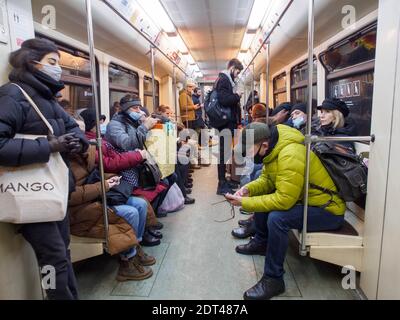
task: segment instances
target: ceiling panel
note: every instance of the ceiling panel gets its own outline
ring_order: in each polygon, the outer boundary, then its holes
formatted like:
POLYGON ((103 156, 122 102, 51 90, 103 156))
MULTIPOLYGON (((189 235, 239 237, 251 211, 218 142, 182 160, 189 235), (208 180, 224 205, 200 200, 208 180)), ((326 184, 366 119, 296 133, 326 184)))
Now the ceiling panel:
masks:
POLYGON ((161 2, 168 13, 190 51, 193 57, 198 63, 204 74, 216 74, 221 70, 225 68, 228 60, 237 56, 241 41, 247 25, 248 20, 254 0, 161 0, 161 2))

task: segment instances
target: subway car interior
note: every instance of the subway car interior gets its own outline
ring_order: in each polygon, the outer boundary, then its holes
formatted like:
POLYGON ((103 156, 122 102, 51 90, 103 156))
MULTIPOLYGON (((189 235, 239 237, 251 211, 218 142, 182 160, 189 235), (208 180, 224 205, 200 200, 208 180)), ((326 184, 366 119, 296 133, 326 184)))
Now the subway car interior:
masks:
POLYGON ((400 144, 400 2, 393 0, 0 0, 0 200, 0 300, 82 299, 91 300, 371 300, 400 300, 400 216, 398 212, 400 144), (351 173, 343 170, 347 160, 330 163, 337 170, 333 174, 325 157, 348 151, 351 173), (45 167, 52 183, 35 175, 45 167), (253 149, 244 146, 244 135, 251 133, 253 149), (361 194, 343 195, 345 190, 356 190, 361 194), (18 134, 35 135, 32 142, 18 134), (56 200, 53 190, 65 190, 56 200), (53 211, 64 210, 58 219, 53 211), (221 155, 228 153, 221 164, 221 155))

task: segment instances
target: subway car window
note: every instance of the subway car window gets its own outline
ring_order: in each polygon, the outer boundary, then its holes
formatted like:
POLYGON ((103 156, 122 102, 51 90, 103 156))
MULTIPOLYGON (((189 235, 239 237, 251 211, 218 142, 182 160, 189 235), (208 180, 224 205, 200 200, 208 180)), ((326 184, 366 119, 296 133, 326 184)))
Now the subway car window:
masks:
MULTIPOLYGON (((307 103, 308 95, 308 62, 307 60, 293 67, 291 71, 291 99, 292 103, 307 103)), ((314 110, 317 105, 317 61, 314 56, 313 69, 313 82, 312 103, 314 110)))
POLYGON ((110 64, 108 69, 109 73, 110 102, 110 118, 114 115, 115 111, 113 106, 115 102, 119 102, 123 96, 127 93, 133 93, 139 95, 139 78, 138 73, 115 64, 110 64))
POLYGON ((274 78, 273 80, 274 100, 274 107, 275 107, 284 102, 287 101, 286 79, 286 73, 282 73, 274 78))
MULTIPOLYGON (((53 39, 49 39, 56 43, 60 54, 60 59, 59 63, 62 69, 62 73, 61 80, 65 83, 65 88, 60 91, 61 98, 69 101, 71 110, 74 112, 80 110, 93 107, 93 95, 91 77, 90 60, 88 54, 72 47, 66 45, 53 39)), ((36 38, 48 38, 40 34, 36 34, 36 38)), ((98 75, 98 64, 96 59, 96 71, 98 75)))
MULTIPOLYGON (((154 111, 153 108, 153 95, 152 97, 153 91, 152 84, 152 80, 150 77, 144 76, 144 81, 143 79, 144 87, 144 106, 150 111, 154 111)), ((156 100, 155 105, 158 106, 159 104, 159 83, 156 79, 155 82, 155 98, 156 100)))
POLYGON ((372 101, 373 97, 374 75, 374 64, 376 44, 376 37, 377 27, 375 23, 354 34, 335 45, 320 55, 320 59, 327 71, 327 96, 338 98, 345 101, 350 110, 350 116, 357 124, 358 135, 369 135, 371 127, 372 101))

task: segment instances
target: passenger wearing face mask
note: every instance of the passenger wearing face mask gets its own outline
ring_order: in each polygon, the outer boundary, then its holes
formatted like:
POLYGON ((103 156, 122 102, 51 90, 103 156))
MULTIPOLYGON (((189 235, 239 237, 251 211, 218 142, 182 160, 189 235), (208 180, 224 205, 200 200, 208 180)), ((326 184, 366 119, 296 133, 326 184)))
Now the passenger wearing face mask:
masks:
MULTIPOLYGON (((31 39, 23 42, 21 48, 10 54, 9 62, 13 68, 9 76, 10 82, 0 87, 0 166, 8 166, 15 167, 33 164, 48 163, 51 153, 60 152, 65 162, 69 168, 68 156, 73 153, 84 153, 88 147, 87 140, 72 117, 66 113, 56 100, 56 95, 64 88, 64 84, 60 81, 62 71, 59 65, 60 55, 56 46, 53 42, 43 39, 31 39), (54 135, 49 136, 49 130, 17 86, 12 83, 17 84, 22 87, 35 103, 54 130, 54 135), (42 137, 34 140, 15 138, 17 133, 49 137, 42 137)), ((77 299, 78 295, 74 273, 70 257, 69 246, 70 239, 69 224, 69 215, 67 214, 63 221, 26 224, 20 226, 19 230, 23 236, 31 245, 36 255, 40 268, 50 265, 55 267, 56 275, 55 289, 46 289, 47 299, 77 299)), ((75 185, 73 176, 70 170, 70 193, 74 190, 75 185)))
POLYGON ((302 133, 305 134, 305 130, 307 121, 307 108, 306 104, 302 103, 300 103, 294 105, 291 110, 290 117, 287 123, 290 126, 297 129, 302 133))
MULTIPOLYGON (((240 99, 244 92, 236 92, 236 81, 240 73, 244 68, 242 63, 237 59, 233 59, 228 62, 227 69, 220 73, 215 85, 219 104, 231 110, 231 118, 227 124, 216 129, 220 132, 225 129, 228 129, 231 133, 232 136, 235 130, 241 122, 240 99)), ((232 152, 231 145, 224 142, 224 137, 220 134, 219 139, 218 184, 217 191, 217 195, 223 195, 227 193, 233 193, 232 189, 238 187, 234 182, 226 180, 226 163, 232 156, 232 152)))
MULTIPOLYGON (((247 244, 237 246, 236 251, 241 254, 250 255, 265 255, 264 274, 257 284, 244 293, 244 299, 255 300, 269 299, 284 292, 285 286, 283 278, 285 257, 289 242, 289 233, 291 229, 301 230, 303 225, 303 194, 305 179, 304 175, 306 163, 304 136, 297 130, 286 125, 269 126, 262 123, 252 123, 243 130, 237 152, 245 151, 246 155, 252 155, 255 163, 263 162, 263 168, 261 176, 243 187, 233 195, 227 194, 226 198, 233 206, 241 206, 246 211, 255 212, 254 219, 256 234, 247 244), (251 137, 247 132, 253 133, 254 141, 245 141, 251 137)), ((308 224, 308 231, 323 231, 340 229, 344 221, 345 203, 336 193, 332 196, 310 187, 309 191, 308 224)), ((337 192, 336 186, 318 157, 312 152, 310 156, 310 183, 337 192)))
POLYGON ((106 134, 105 136, 108 142, 112 144, 115 147, 124 151, 132 151, 137 149, 144 150, 144 141, 145 143, 147 133, 155 126, 158 121, 158 119, 147 117, 142 113, 140 107, 142 106, 140 98, 135 95, 128 94, 120 100, 120 106, 121 110, 120 113, 114 115, 107 127, 106 134))

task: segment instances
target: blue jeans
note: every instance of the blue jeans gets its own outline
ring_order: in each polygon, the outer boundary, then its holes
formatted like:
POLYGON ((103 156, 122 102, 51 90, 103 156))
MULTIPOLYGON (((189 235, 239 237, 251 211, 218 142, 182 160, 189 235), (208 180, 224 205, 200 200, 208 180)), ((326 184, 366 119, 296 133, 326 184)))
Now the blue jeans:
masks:
MULTIPOLYGON (((303 224, 303 205, 297 205, 286 211, 273 211, 269 213, 254 213, 256 231, 256 235, 254 241, 267 245, 266 255, 263 275, 276 278, 282 278, 284 271, 283 267, 289 240, 288 236, 289 230, 294 229, 302 230, 303 224)), ((335 230, 340 228, 344 221, 344 215, 338 216, 318 207, 308 207, 308 221, 307 230, 312 232, 319 231, 335 230)))
POLYGON ((263 164, 253 164, 253 170, 250 174, 241 176, 240 181, 240 186, 242 187, 250 182, 255 180, 260 176, 262 172, 263 164))
MULTIPOLYGON (((137 238, 139 242, 141 241, 144 233, 147 213, 147 203, 144 199, 136 197, 131 196, 127 201, 126 205, 122 205, 114 206, 117 215, 121 217, 132 227, 136 234, 137 238)), ((122 257, 128 259, 136 255, 136 248, 132 248, 120 254, 122 257)))

